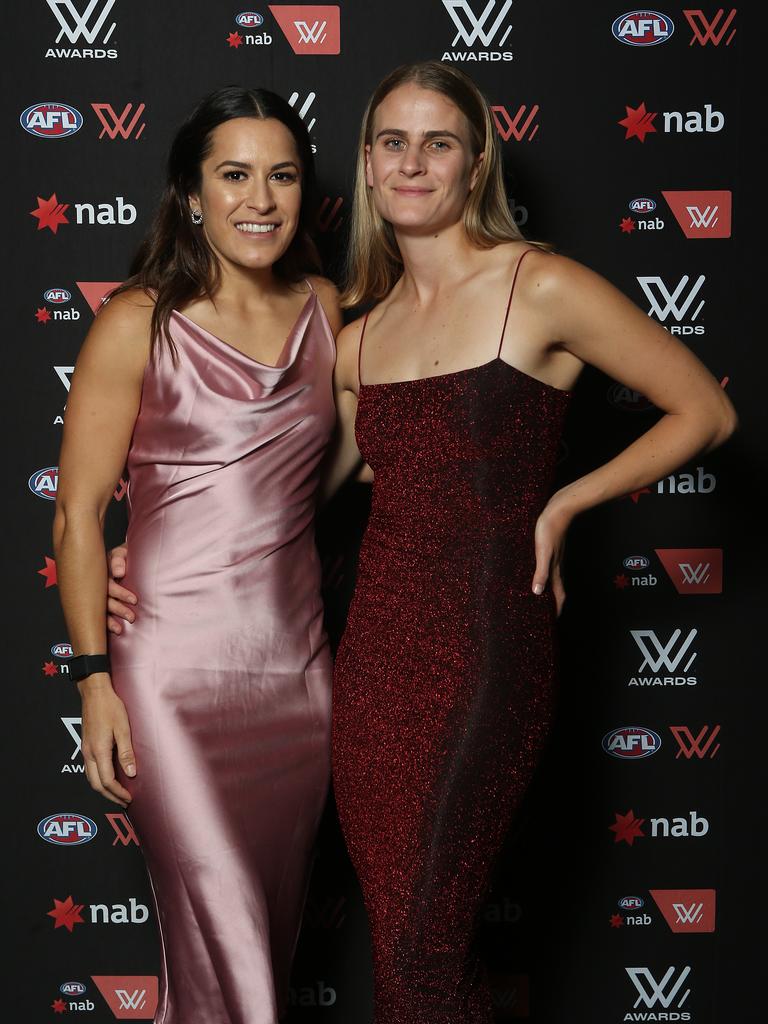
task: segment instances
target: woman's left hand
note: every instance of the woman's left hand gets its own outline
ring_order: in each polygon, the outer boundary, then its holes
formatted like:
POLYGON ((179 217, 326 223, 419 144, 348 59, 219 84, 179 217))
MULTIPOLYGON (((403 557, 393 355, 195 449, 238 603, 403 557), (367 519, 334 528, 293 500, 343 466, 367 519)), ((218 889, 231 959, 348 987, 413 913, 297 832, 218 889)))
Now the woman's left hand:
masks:
POLYGON ((570 524, 570 516, 561 510, 553 497, 547 505, 537 520, 535 531, 535 544, 536 566, 531 588, 535 594, 543 594, 549 581, 556 602, 556 609, 559 617, 566 596, 561 573, 561 569, 567 530, 570 524))

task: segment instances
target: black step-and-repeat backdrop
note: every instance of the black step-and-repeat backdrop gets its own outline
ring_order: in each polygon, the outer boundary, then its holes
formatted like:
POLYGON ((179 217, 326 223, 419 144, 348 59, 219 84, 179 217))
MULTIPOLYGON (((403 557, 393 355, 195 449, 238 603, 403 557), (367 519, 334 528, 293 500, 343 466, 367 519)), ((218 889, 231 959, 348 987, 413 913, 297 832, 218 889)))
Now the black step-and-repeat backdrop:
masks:
MULTIPOLYGON (((5 715, 7 843, 14 847, 4 936, 18 955, 2 1000, 10 1021, 35 1024, 74 1018, 95 1024, 153 1017, 160 950, 138 840, 126 815, 91 792, 83 775, 78 697, 66 670, 72 653, 60 614, 50 536, 62 419, 77 351, 104 293, 124 276, 160 192, 167 141, 194 100, 228 82, 272 88, 291 100, 314 139, 321 188, 320 241, 329 275, 338 274, 350 201, 354 143, 366 98, 381 76, 401 62, 437 57, 474 75, 491 103, 508 166, 511 201, 522 229, 603 273, 657 321, 692 347, 731 395, 741 415, 742 429, 721 452, 696 459, 669 477, 583 517, 569 538, 559 723, 498 872, 480 927, 500 1021, 570 1022, 669 1021, 728 1024, 756 1019, 761 976, 764 754, 760 740, 768 703, 762 687, 761 542, 765 464, 758 429, 766 356, 756 335, 762 288, 757 230, 764 205, 750 183, 761 171, 748 147, 764 123, 749 76, 762 61, 760 31, 748 6, 627 10, 621 4, 531 0, 429 0, 242 7, 234 0, 31 0, 5 10, 6 76, 3 153, 10 181, 6 194, 5 410, 7 418, 5 715)), ((291 1020, 354 1024, 371 1019, 370 962, 364 913, 330 804, 323 826, 291 992, 291 1020)), ((564 481, 608 458, 652 424, 659 412, 640 394, 589 370, 580 383, 560 462, 564 481)), ((350 484, 319 529, 328 576, 329 628, 339 638, 368 500, 365 485, 350 484)), ((125 481, 120 480, 110 514, 111 541, 123 531, 125 481)))

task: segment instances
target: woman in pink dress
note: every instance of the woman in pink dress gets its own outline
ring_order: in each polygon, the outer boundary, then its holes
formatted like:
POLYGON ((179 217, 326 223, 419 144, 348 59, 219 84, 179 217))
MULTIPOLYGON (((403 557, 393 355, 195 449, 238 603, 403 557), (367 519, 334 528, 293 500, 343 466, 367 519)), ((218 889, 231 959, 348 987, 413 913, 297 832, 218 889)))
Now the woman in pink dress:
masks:
POLYGON ((312 151, 304 124, 286 102, 270 92, 230 87, 206 97, 179 131, 171 149, 166 192, 130 279, 99 313, 78 357, 65 420, 54 536, 60 588, 83 704, 83 753, 88 781, 100 794, 128 809, 141 838, 155 896, 163 952, 157 1024, 274 1024, 285 1008, 289 971, 304 900, 312 847, 326 792, 329 772, 330 658, 322 623, 319 562, 314 543, 313 520, 320 461, 334 427, 332 375, 339 315, 334 288, 320 277, 307 277, 314 254, 307 232, 313 181, 312 151), (127 582, 141 607, 111 640, 109 669, 104 603, 107 573, 102 531, 105 509, 126 461, 130 475, 127 582))

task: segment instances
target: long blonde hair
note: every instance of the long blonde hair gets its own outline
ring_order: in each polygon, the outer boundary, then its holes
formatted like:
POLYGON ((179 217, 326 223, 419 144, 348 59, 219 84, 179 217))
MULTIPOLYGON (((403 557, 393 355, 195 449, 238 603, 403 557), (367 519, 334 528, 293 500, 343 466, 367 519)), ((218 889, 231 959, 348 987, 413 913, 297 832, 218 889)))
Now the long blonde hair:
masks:
POLYGON ((387 95, 400 86, 409 83, 438 92, 453 102, 464 115, 468 123, 473 156, 484 154, 475 186, 469 195, 463 211, 463 222, 469 240, 480 248, 490 248, 503 242, 524 240, 510 210, 504 185, 500 146, 489 106, 477 86, 466 74, 450 65, 435 60, 402 65, 386 76, 374 91, 364 113, 359 140, 347 260, 346 286, 342 298, 342 306, 351 307, 382 298, 388 294, 402 273, 403 263, 392 226, 376 210, 371 190, 366 183, 366 147, 373 143, 373 121, 376 110, 387 95))

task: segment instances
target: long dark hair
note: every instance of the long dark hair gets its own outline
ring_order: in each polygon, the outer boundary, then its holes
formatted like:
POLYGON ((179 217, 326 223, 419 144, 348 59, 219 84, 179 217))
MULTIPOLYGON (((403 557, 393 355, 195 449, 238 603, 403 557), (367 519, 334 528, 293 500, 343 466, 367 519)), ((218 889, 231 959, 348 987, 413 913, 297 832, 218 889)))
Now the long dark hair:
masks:
POLYGON ((315 212, 315 169, 310 139, 302 119, 282 97, 268 90, 227 86, 211 93, 201 100, 177 132, 169 152, 165 189, 149 230, 130 267, 130 277, 112 295, 137 287, 143 289, 155 302, 151 323, 152 355, 156 354, 158 345, 165 342, 175 357, 175 349, 169 330, 171 312, 200 297, 212 299, 220 283, 220 267, 202 232, 192 224, 188 196, 198 191, 201 184, 201 164, 211 150, 213 132, 220 125, 235 118, 275 119, 286 127, 294 139, 301 167, 302 197, 297 231, 289 247, 272 269, 284 281, 295 282, 307 272, 319 270, 319 258, 310 234, 315 212))

